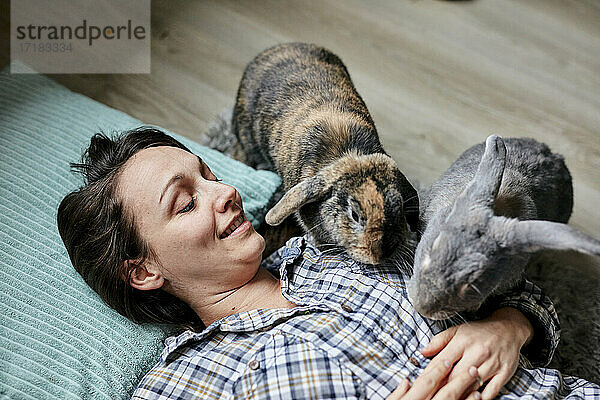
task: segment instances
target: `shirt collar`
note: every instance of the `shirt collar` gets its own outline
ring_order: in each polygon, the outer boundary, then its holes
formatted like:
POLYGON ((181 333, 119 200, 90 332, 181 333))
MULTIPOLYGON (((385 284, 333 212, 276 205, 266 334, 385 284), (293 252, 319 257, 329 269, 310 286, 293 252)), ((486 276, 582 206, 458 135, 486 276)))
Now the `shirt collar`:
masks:
MULTIPOLYGON (((278 269, 279 273, 282 293, 285 298, 299 306, 292 308, 250 310, 231 315, 214 322, 201 332, 186 331, 179 335, 170 337, 165 341, 165 347, 161 355, 163 362, 167 362, 171 354, 181 347, 194 341, 201 341, 220 332, 249 332, 266 329, 276 323, 290 318, 296 315, 322 311, 360 308, 365 300, 365 293, 348 290, 347 285, 352 279, 347 276, 357 272, 361 274, 372 272, 348 258, 338 254, 332 256, 324 255, 306 237, 296 237, 291 239, 275 255, 270 257, 270 270, 278 269)), ((398 267, 391 265, 386 268, 378 266, 378 274, 387 269, 396 271, 394 276, 398 276, 398 267)))
MULTIPOLYGON (((260 309, 237 313, 218 320, 199 332, 187 330, 178 335, 169 337, 165 341, 165 346, 161 354, 161 358, 164 363, 168 362, 169 358, 177 349, 196 341, 201 341, 219 332, 248 332, 267 328, 275 323, 284 319, 288 319, 295 315, 327 310, 329 308, 318 305, 302 304, 302 299, 294 299, 299 306, 291 309, 260 309)), ((288 300, 292 299, 288 278, 290 273, 288 266, 301 256, 306 244, 306 239, 302 237, 296 237, 289 240, 284 248, 282 248, 276 261, 279 265, 280 280, 283 294, 288 300)))

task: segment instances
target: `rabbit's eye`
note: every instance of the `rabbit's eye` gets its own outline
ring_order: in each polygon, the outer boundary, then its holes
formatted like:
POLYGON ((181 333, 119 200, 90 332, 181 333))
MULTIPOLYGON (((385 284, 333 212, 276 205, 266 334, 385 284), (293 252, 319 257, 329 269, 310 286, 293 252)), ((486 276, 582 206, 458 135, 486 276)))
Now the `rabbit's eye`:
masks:
POLYGON ((347 214, 352 221, 357 224, 362 225, 363 223, 360 212, 360 206, 358 202, 352 198, 348 198, 348 203, 347 214))

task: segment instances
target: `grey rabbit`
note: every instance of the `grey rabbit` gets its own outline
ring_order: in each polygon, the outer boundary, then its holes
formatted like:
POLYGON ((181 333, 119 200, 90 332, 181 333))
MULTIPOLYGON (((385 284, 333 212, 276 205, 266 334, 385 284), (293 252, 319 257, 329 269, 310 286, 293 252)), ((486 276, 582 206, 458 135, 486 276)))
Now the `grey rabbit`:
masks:
POLYGON ((464 311, 476 311, 491 294, 501 293, 515 285, 522 277, 531 253, 544 249, 573 250, 592 255, 600 255, 600 242, 566 224, 571 214, 573 203, 573 193, 571 177, 562 156, 552 153, 546 145, 529 138, 514 138, 504 139, 492 134, 484 143, 473 146, 462 154, 432 187, 427 200, 423 206, 419 230, 424 230, 416 250, 413 275, 408 283, 408 293, 415 307, 422 315, 434 319, 444 319, 464 311))
POLYGON ((365 104, 353 85, 346 67, 336 55, 321 47, 303 43, 290 43, 275 46, 262 52, 247 65, 240 84, 232 118, 232 127, 244 152, 246 164, 275 171, 282 177, 285 194, 266 215, 268 225, 277 225, 294 212, 303 230, 310 233, 318 246, 342 249, 354 259, 363 263, 376 264, 399 248, 407 249, 409 230, 416 230, 418 222, 418 197, 416 191, 382 147, 373 121, 365 104))

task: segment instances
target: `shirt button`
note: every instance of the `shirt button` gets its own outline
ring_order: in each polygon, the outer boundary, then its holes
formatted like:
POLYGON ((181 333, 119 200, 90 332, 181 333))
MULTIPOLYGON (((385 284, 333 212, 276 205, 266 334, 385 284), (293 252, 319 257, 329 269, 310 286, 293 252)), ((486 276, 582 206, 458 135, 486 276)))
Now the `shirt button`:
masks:
POLYGON ((251 360, 248 364, 249 368, 253 370, 257 370, 260 366, 260 362, 257 360, 251 360))
POLYGON ((416 367, 420 367, 420 363, 419 362, 416 358, 411 356, 408 361, 416 367))
POLYGON ((346 304, 343 304, 341 307, 343 310, 349 313, 353 312, 352 308, 346 304))

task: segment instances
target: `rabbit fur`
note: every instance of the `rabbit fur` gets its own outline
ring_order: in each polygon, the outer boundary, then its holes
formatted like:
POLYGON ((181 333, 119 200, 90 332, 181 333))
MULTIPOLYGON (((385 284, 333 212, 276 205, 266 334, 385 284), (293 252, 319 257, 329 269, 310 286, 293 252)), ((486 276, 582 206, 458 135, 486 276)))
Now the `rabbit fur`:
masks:
POLYGON ((343 250, 355 260, 363 263, 376 264, 399 248, 409 248, 406 244, 411 230, 415 231, 418 223, 418 197, 416 191, 382 147, 373 121, 365 104, 353 85, 346 67, 336 55, 321 47, 303 42, 278 45, 264 51, 248 64, 241 80, 232 118, 232 127, 243 150, 246 163, 254 167, 273 170, 281 176, 285 193, 281 199, 266 215, 267 224, 278 225, 293 212, 304 231, 312 236, 318 246, 333 251, 343 250))
POLYGON ((445 319, 464 311, 476 311, 489 296, 511 288, 522 278, 531 253, 544 249, 571 250, 593 255, 600 255, 600 242, 566 224, 571 214, 573 203, 573 193, 571 177, 562 156, 552 153, 546 145, 529 138, 514 138, 504 139, 492 134, 484 143, 473 146, 462 154, 432 187, 427 200, 423 203, 419 228, 423 233, 415 253, 414 270, 408 285, 408 293, 416 308, 422 315, 434 319, 445 319))

